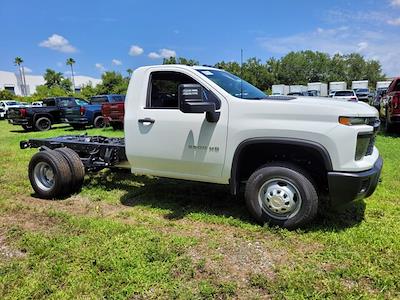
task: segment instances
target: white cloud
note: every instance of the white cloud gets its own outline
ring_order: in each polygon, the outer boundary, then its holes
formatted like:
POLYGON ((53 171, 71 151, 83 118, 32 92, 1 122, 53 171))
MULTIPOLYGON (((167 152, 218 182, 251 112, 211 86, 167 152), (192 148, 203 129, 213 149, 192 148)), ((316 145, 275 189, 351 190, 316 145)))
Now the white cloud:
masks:
POLYGON ((400 7, 400 0, 391 0, 390 3, 391 1, 391 5, 396 7, 396 6, 400 7))
POLYGON ((158 51, 159 52, 150 52, 148 55, 148 57, 152 59, 165 58, 176 57, 176 51, 169 49, 165 48, 163 48, 158 51))
POLYGON ((140 48, 142 47, 136 45, 132 45, 130 48, 129 53, 129 55, 133 56, 137 56, 142 54, 144 52, 143 48, 140 48))
POLYGON ((122 65, 122 61, 121 61, 117 59, 112 59, 112 64, 118 66, 122 65))
POLYGON ((73 53, 77 51, 75 47, 71 45, 67 39, 62 36, 57 34, 52 34, 49 38, 45 40, 40 43, 39 44, 40 47, 43 47, 58 51, 65 53, 73 53))
POLYGON ((400 18, 396 18, 394 19, 390 19, 386 22, 390 25, 397 26, 400 26, 400 18))
POLYGON ((102 66, 104 65, 100 63, 96 63, 95 66, 100 72, 104 72, 106 70, 104 66, 102 66))
POLYGON ((25 73, 32 73, 32 69, 29 68, 25 66, 23 66, 23 69, 25 73))
POLYGON ((284 55, 291 51, 308 50, 319 51, 328 53, 332 55, 336 53, 348 54, 354 52, 360 53, 368 59, 376 59, 380 61, 383 67, 383 71, 389 75, 396 75, 400 67, 400 60, 397 59, 400 55, 400 42, 396 34, 384 31, 376 30, 366 30, 361 27, 352 27, 342 26, 342 27, 326 29, 318 28, 312 32, 304 32, 282 37, 270 37, 258 38, 259 44, 268 51, 276 55, 284 55))
POLYGON ((148 55, 149 58, 153 59, 157 59, 161 57, 161 55, 155 52, 150 52, 148 55))

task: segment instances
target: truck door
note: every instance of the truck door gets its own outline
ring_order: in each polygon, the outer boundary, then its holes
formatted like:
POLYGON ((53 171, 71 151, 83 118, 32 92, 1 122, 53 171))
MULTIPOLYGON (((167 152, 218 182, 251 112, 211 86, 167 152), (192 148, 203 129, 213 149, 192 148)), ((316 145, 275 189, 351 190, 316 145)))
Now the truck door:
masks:
POLYGON ((146 103, 137 110, 137 119, 126 125, 126 134, 133 134, 129 139, 134 145, 127 145, 127 152, 133 172, 150 174, 167 177, 226 183, 221 181, 221 177, 224 161, 226 148, 228 113, 226 100, 222 96, 218 96, 203 84, 205 96, 208 100, 216 103, 217 110, 221 112, 219 122, 211 123, 206 120, 204 113, 182 113, 178 107, 178 85, 188 83, 200 83, 187 74, 173 71, 157 71, 150 74, 146 103), (130 151, 129 146, 135 150, 130 151))

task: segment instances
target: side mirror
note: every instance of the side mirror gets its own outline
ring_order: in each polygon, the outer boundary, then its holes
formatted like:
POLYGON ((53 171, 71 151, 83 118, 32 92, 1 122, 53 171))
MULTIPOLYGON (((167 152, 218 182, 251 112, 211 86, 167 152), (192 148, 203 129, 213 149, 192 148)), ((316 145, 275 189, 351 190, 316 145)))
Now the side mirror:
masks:
POLYGON ((212 122, 218 122, 220 113, 215 111, 216 109, 216 104, 213 102, 207 102, 205 99, 205 94, 203 88, 200 84, 180 84, 178 87, 178 95, 179 109, 184 113, 202 113, 206 112, 207 121, 212 122))

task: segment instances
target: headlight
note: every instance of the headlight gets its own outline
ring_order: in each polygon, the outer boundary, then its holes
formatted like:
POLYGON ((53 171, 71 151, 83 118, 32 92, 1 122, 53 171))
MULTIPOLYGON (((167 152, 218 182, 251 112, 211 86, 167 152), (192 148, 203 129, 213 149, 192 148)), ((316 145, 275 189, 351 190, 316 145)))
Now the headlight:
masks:
POLYGON ((351 126, 358 125, 368 125, 373 126, 374 123, 376 119, 376 117, 339 117, 339 123, 343 125, 351 126))

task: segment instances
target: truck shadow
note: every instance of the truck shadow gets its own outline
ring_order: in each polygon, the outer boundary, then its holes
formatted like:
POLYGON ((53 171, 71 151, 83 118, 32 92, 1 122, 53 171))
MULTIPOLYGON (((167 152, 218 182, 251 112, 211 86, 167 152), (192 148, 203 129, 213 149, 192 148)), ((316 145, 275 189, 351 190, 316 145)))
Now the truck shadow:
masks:
MULTIPOLYGON (((98 186, 99 183, 103 189, 110 191, 117 190, 121 190, 125 192, 119 201, 122 205, 131 207, 140 206, 165 210, 164 218, 172 220, 181 219, 190 214, 196 213, 208 216, 222 216, 228 218, 233 218, 249 224, 256 224, 248 212, 242 196, 236 197, 231 196, 227 186, 212 184, 143 176, 136 176, 129 173, 113 172, 109 170, 90 175, 85 181, 85 185, 92 186, 98 186)), ((313 222, 302 230, 306 232, 315 231, 340 231, 358 225, 364 219, 365 205, 365 201, 358 201, 336 210, 327 212, 321 212, 313 222)))

